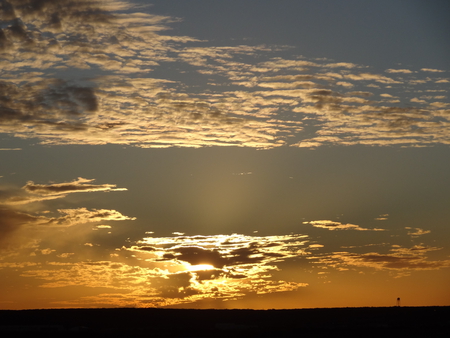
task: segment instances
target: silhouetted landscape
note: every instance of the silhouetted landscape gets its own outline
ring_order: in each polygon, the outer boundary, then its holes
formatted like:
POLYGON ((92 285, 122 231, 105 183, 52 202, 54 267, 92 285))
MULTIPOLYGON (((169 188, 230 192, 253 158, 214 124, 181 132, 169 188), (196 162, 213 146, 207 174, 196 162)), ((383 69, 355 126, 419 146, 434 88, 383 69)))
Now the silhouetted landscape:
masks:
POLYGON ((209 310, 116 308, 112 309, 61 309, 39 310, 0 310, 0 332, 2 336, 8 335, 16 337, 39 333, 43 334, 47 337, 120 337, 230 337, 282 337, 305 336, 322 337, 339 334, 347 336, 357 336, 372 337, 402 335, 437 337, 448 337, 450 333, 450 307, 388 307, 384 308, 337 308, 281 310, 209 310))

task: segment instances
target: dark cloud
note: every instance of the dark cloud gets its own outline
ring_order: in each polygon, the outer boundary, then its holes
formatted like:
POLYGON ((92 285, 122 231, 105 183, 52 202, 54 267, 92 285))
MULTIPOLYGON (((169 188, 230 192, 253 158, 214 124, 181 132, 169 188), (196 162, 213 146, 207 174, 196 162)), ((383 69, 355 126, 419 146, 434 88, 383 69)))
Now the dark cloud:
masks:
MULTIPOLYGON (((44 224, 48 221, 45 217, 41 216, 36 216, 26 213, 7 208, 0 208, 0 249, 8 249, 14 246, 21 245, 16 241, 10 239, 20 229, 24 226, 29 225, 33 225, 44 224)), ((27 237, 26 241, 30 241, 32 239, 27 237)))
POLYGON ((200 236, 152 237, 145 238, 130 248, 121 248, 124 253, 131 251, 138 260, 161 268, 156 269, 160 275, 151 279, 151 286, 155 291, 155 295, 177 299, 176 303, 193 301, 206 298, 223 299, 235 297, 241 297, 250 292, 267 293, 295 290, 308 284, 271 280, 271 271, 278 270, 278 263, 288 259, 298 257, 306 254, 301 247, 305 244, 307 235, 272 236, 262 237, 234 234, 232 235, 200 236))
POLYGON ((46 218, 41 216, 35 216, 25 213, 20 212, 5 208, 0 208, 0 230, 1 234, 0 238, 2 238, 8 233, 13 231, 19 227, 26 224, 33 224, 42 222, 46 218))
MULTIPOLYGON (((69 84, 61 80, 51 79, 36 82, 32 84, 17 85, 12 83, 0 82, 0 122, 14 121, 31 124, 55 124, 60 121, 65 115, 70 118, 71 115, 82 115, 95 112, 98 108, 98 101, 93 88, 73 85, 69 84)), ((75 124, 81 121, 74 121, 75 124)), ((69 122, 67 119, 63 122, 69 122)))
POLYGON ((0 28, 0 52, 10 47, 11 46, 11 42, 8 40, 6 35, 3 29, 0 28))
POLYGON ((31 20, 39 18, 44 27, 53 27, 55 22, 83 20, 86 24, 98 22, 107 22, 113 16, 102 9, 102 1, 94 0, 90 1, 86 0, 10 0, 3 3, 2 9, 6 19, 12 19, 19 15, 25 19, 31 20))
POLYGON ((187 262, 191 264, 191 265, 208 264, 218 268, 221 268, 226 265, 227 261, 220 253, 218 250, 210 250, 195 246, 191 247, 184 247, 176 248, 172 250, 173 254, 165 254, 164 259, 175 259, 187 262))
MULTIPOLYGON (((183 261, 193 265, 199 265, 206 264, 222 270, 224 267, 231 268, 235 266, 265 264, 270 261, 273 261, 278 259, 283 260, 291 255, 285 249, 287 244, 282 242, 270 243, 261 243, 256 241, 245 243, 245 246, 240 246, 236 248, 236 243, 228 243, 226 242, 220 243, 219 248, 212 249, 195 246, 182 245, 174 248, 167 248, 163 256, 163 260, 174 260, 183 261)), ((148 250, 149 247, 144 246, 138 250, 148 250)), ((150 246, 150 252, 157 249, 150 246)), ((184 237, 189 240, 193 240, 187 237, 184 237)))
POLYGON ((168 238, 147 238, 130 249, 134 252, 149 255, 154 258, 146 258, 147 261, 166 262, 179 266, 190 271, 194 280, 203 281, 220 279, 235 280, 246 278, 263 278, 262 275, 268 276, 267 272, 275 268, 276 264, 290 258, 296 257, 306 254, 300 247, 306 242, 299 240, 306 237, 301 235, 254 237, 234 234, 229 236, 222 235, 214 236, 180 236, 168 238))
POLYGON ((353 92, 349 92, 345 94, 348 96, 356 96, 369 97, 373 95, 373 93, 364 91, 355 91, 353 92))
POLYGON ((11 1, 3 0, 0 3, 0 11, 2 20, 12 20, 16 18, 16 16, 13 5, 12 6, 11 1))
POLYGON ((5 29, 8 34, 8 31, 13 39, 21 42, 26 41, 31 42, 32 39, 26 30, 25 26, 21 20, 19 19, 14 19, 12 25, 11 25, 5 29))
POLYGON ((309 99, 315 102, 315 108, 319 109, 323 109, 325 107, 335 110, 342 110, 342 107, 338 105, 344 101, 341 97, 341 94, 328 90, 322 89, 324 90, 315 90, 309 94, 309 99))

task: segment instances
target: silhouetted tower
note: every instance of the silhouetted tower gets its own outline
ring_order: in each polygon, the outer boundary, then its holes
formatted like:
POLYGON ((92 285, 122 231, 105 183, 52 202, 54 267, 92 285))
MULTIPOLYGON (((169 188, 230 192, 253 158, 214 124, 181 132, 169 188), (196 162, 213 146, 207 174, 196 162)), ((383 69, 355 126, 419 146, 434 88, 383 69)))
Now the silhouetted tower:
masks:
POLYGON ((400 307, 400 297, 397 298, 396 306, 399 307, 400 307))

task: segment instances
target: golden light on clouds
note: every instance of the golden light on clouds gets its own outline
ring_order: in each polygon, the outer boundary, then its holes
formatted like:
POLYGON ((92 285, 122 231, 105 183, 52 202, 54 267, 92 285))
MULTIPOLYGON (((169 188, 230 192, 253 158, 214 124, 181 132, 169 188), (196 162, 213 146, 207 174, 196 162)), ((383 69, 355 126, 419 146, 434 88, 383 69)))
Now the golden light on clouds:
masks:
POLYGON ((283 145, 312 148, 325 145, 391 145, 400 144, 407 146, 449 144, 448 119, 449 103, 445 94, 439 100, 433 97, 445 90, 444 84, 449 80, 444 70, 428 68, 413 70, 402 68, 384 70, 387 75, 370 72, 366 66, 348 62, 332 62, 326 59, 308 60, 301 56, 276 56, 277 52, 282 54, 290 48, 249 45, 215 47, 186 45, 202 42, 192 37, 169 35, 170 25, 179 20, 170 17, 133 12, 124 15, 122 11, 134 7, 131 3, 119 1, 108 2, 72 1, 47 2, 41 6, 26 5, 22 0, 11 1, 2 36, 2 90, 9 99, 2 102, 7 113, 1 115, 0 132, 23 138, 38 138, 42 144, 122 144, 146 148, 228 146, 259 148, 275 148, 283 145), (205 90, 189 92, 187 82, 174 74, 166 78, 154 75, 174 63, 178 65, 180 74, 193 67, 196 81, 203 84, 205 90), (408 108, 398 105, 401 101, 386 99, 386 95, 409 100, 408 108), (74 4, 81 10, 74 17, 65 6, 74 4), (71 73, 68 69, 80 69, 80 76, 71 73), (418 79, 422 73, 427 75, 425 80, 418 79), (425 87, 433 95, 424 95, 425 87))
MULTIPOLYGON (((433 49, 438 31, 411 33, 421 20, 397 20, 408 11, 394 2, 382 25, 367 14, 350 16, 348 25, 339 24, 351 5, 304 6, 296 2, 265 12, 271 5, 243 6, 237 17, 230 3, 178 3, 110 0, 2 0, 0 4, 0 284, 0 308, 91 307, 143 307, 166 306, 178 307, 291 306, 337 305, 323 298, 333 290, 343 299, 350 289, 361 293, 352 297, 363 307, 363 282, 372 284, 372 302, 378 302, 384 290, 402 291, 400 279, 411 285, 428 275, 447 280, 450 253, 445 230, 448 226, 450 118, 448 59, 440 45, 433 49), (371 36, 381 28, 385 54, 365 42, 378 39, 353 40, 355 27, 371 36), (429 37, 419 47, 415 61, 396 59, 401 54, 400 45, 406 50, 422 37, 429 37), (404 36, 398 22, 409 28, 404 36)), ((415 293, 436 294, 447 290, 434 281, 432 285, 415 293)), ((373 3, 376 9, 386 13, 388 4, 373 3)))

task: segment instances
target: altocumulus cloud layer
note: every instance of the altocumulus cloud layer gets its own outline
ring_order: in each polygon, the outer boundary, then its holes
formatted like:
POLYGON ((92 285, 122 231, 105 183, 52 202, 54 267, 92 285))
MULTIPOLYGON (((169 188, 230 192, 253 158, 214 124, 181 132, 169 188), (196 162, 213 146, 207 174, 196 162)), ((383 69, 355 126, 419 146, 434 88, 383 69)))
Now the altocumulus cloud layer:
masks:
POLYGON ((191 37, 170 35, 168 29, 178 18, 139 13, 139 8, 128 2, 70 0, 52 1, 10 0, 1 2, 0 59, 0 132, 23 138, 36 138, 45 144, 123 144, 141 147, 198 147, 216 145, 270 148, 286 145, 297 147, 316 147, 326 144, 351 144, 421 146, 450 143, 449 117, 450 109, 447 94, 449 80, 448 71, 425 68, 419 70, 400 68, 387 70, 382 74, 374 73, 366 66, 328 60, 311 60, 292 54, 286 57, 290 47, 238 45, 218 47, 191 37))

